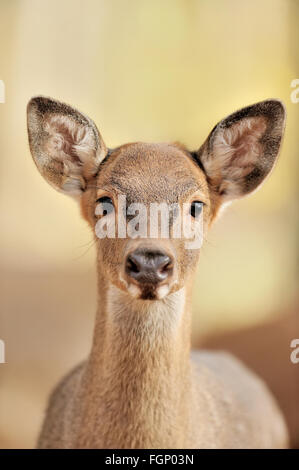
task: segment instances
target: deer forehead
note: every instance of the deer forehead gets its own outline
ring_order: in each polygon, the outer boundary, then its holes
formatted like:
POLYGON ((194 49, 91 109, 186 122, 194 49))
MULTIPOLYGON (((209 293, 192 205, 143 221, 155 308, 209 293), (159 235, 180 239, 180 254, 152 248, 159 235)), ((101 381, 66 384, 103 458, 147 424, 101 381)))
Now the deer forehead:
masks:
POLYGON ((145 202, 157 201, 175 202, 196 192, 208 194, 208 187, 204 173, 193 161, 190 153, 174 144, 168 144, 160 143, 156 144, 135 143, 124 145, 113 151, 107 159, 103 168, 97 176, 97 191, 105 190, 118 194, 124 194, 130 202, 145 202))

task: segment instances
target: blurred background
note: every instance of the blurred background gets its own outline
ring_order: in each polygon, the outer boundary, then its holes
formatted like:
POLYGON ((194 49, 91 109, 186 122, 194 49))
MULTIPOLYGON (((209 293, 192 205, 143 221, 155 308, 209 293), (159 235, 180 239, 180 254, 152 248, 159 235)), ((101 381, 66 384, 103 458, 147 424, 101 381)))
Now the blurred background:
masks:
POLYGON ((92 117, 109 147, 132 141, 164 141, 179 140, 192 149, 198 148, 216 122, 240 107, 271 97, 283 99, 288 113, 286 133, 280 159, 274 171, 261 190, 247 199, 234 203, 214 226, 202 251, 194 295, 193 345, 231 349, 264 377, 280 402, 291 429, 293 446, 299 445, 299 364, 290 363, 290 341, 299 337, 298 254, 299 219, 298 214, 299 176, 298 141, 299 105, 291 102, 291 81, 299 76, 299 2, 295 0, 63 0, 0 0, 0 78, 6 85, 6 103, 0 105, 0 204, 1 212, 0 337, 6 344, 6 364, 0 364, 0 448, 34 447, 50 389, 68 369, 87 355, 90 347, 96 301, 95 274, 95 254, 89 229, 81 219, 75 202, 50 188, 36 170, 28 150, 25 111, 29 98, 41 93, 71 104, 92 117))

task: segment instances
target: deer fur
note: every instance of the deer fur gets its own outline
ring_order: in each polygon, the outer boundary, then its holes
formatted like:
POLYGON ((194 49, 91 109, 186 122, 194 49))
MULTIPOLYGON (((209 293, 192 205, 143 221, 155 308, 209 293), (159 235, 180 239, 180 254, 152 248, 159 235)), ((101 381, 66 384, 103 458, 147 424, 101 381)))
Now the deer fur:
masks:
MULTIPOLYGON (((98 305, 92 345, 89 357, 66 376, 52 393, 38 444, 40 448, 280 448, 288 446, 288 434, 282 414, 264 382, 228 353, 191 352, 191 301, 193 281, 200 249, 186 249, 183 239, 132 239, 126 238, 97 239, 98 305), (144 248, 157 249, 168 254, 172 262, 167 279, 157 286, 140 284, 127 276, 123 265, 128 254, 144 248)), ((203 203, 203 223, 205 233, 223 205, 255 190, 270 173, 276 160, 284 130, 285 109, 279 100, 267 100, 237 111, 217 124, 198 151, 191 152, 179 144, 156 144, 134 143, 108 150, 94 123, 84 115, 68 105, 43 97, 35 97, 28 104, 28 129, 31 152, 38 169, 48 182, 58 190, 76 197, 79 201, 82 214, 94 232, 97 219, 95 204, 103 196, 109 197, 115 206, 117 194, 125 194, 128 202, 141 202, 148 206, 151 202, 188 203, 197 200, 203 203)))

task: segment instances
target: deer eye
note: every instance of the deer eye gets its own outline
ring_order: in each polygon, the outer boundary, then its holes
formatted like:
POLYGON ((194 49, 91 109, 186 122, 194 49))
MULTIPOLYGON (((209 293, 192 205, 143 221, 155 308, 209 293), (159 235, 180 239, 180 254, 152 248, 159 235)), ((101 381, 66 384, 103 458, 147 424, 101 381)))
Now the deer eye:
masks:
POLYGON ((101 209, 102 215, 107 215, 113 212, 114 211, 114 207, 112 199, 109 197, 105 196, 96 200, 96 204, 100 204, 101 205, 101 209))
POLYGON ((201 214, 203 206, 203 202, 199 201, 193 201, 190 206, 190 212, 191 216, 195 218, 199 216, 201 214))

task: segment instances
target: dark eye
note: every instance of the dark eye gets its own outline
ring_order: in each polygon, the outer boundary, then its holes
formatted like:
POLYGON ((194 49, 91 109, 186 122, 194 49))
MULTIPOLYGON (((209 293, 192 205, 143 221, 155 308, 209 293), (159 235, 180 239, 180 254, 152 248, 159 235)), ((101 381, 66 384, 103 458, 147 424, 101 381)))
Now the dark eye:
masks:
POLYGON ((195 218, 199 216, 201 213, 203 205, 203 203, 199 201, 193 201, 190 206, 190 212, 191 216, 195 218))
POLYGON ((112 199, 109 197, 105 196, 98 199, 97 199, 96 203, 102 205, 102 215, 107 215, 113 212, 114 211, 114 207, 112 199))

